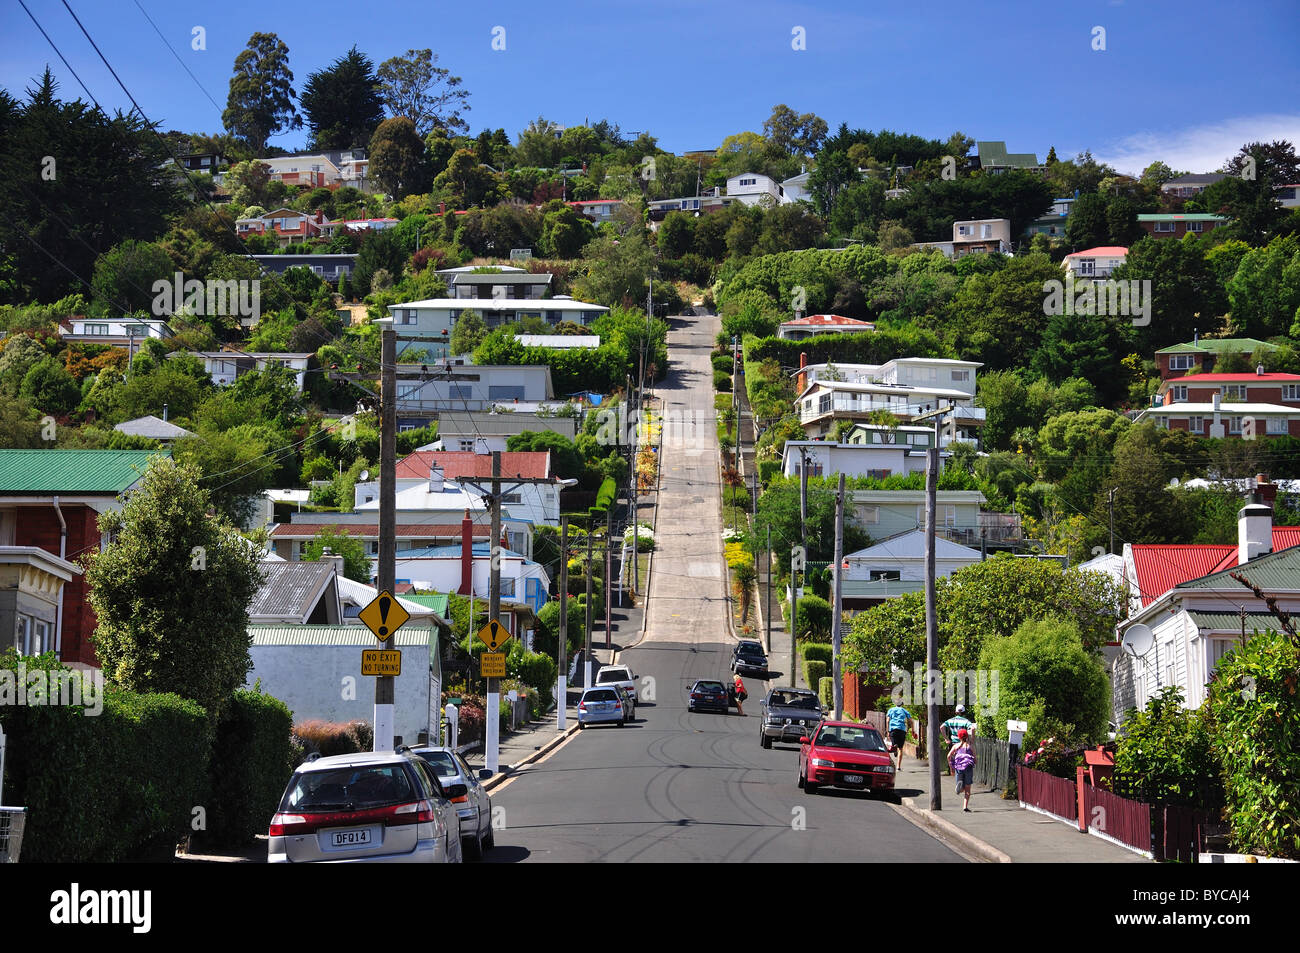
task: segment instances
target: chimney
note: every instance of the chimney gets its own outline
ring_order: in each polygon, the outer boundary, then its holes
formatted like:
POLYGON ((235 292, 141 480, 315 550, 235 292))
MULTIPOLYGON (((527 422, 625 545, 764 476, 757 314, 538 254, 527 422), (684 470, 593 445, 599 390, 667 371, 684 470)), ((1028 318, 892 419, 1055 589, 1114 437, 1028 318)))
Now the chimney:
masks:
POLYGON ((461 562, 461 582, 458 594, 464 596, 472 595, 473 589, 473 522, 470 517, 469 510, 465 509, 461 527, 461 545, 462 549, 461 562))
POLYGON ((444 478, 443 469, 435 463, 430 465, 429 474, 429 493, 441 493, 444 489, 444 478))
POLYGON ((1255 476, 1255 489, 1253 499, 1255 503, 1271 507, 1276 499, 1277 491, 1277 486, 1271 483, 1267 475, 1262 473, 1255 476))
POLYGON ((1241 509, 1238 514, 1238 565, 1242 565, 1259 556, 1272 552, 1272 508, 1261 504, 1248 504, 1241 509))
POLYGON ((1261 363, 1256 366, 1256 372, 1257 376, 1263 376, 1265 372, 1264 365, 1261 363))
POLYGON ((1194 329, 1194 334, 1193 345, 1197 345, 1199 341, 1199 334, 1198 329, 1194 329))
POLYGON ((331 563, 335 566, 336 575, 341 578, 344 576, 345 563, 344 558, 341 554, 336 555, 330 547, 324 547, 320 561, 331 563))
POLYGON ((1213 411, 1217 412, 1221 410, 1221 393, 1214 393, 1212 396, 1213 411))

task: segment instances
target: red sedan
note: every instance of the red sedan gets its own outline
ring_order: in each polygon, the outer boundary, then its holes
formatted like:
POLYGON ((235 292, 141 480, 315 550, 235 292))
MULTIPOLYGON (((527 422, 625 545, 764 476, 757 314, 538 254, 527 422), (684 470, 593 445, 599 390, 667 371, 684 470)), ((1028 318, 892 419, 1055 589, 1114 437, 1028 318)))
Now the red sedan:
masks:
POLYGON ((850 722, 827 721, 820 724, 811 737, 801 737, 798 786, 811 794, 823 785, 856 790, 893 790, 895 769, 882 737, 874 727, 850 722))

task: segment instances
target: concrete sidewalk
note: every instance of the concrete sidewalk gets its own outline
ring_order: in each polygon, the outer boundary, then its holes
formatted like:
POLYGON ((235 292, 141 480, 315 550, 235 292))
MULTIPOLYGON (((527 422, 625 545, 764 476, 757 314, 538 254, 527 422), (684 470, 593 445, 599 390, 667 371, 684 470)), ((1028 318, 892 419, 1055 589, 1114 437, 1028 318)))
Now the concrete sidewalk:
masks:
MULTIPOLYGON (((501 737, 499 741, 498 774, 484 782, 489 790, 503 782, 515 769, 540 757, 556 746, 565 738, 577 731, 577 715, 576 706, 582 694, 582 688, 569 687, 566 717, 566 730, 562 733, 557 726, 557 715, 553 709, 543 720, 533 722, 501 737)), ((482 745, 462 755, 470 768, 477 771, 485 766, 485 752, 482 745)))
POLYGON ((955 778, 941 773, 942 812, 929 810, 929 763, 905 756, 895 786, 907 817, 963 853, 987 862, 1040 863, 1150 863, 1140 855, 1090 834, 1079 832, 1074 824, 1022 808, 1016 800, 1003 800, 1000 792, 973 786, 969 814, 962 811, 963 796, 954 793, 955 778))

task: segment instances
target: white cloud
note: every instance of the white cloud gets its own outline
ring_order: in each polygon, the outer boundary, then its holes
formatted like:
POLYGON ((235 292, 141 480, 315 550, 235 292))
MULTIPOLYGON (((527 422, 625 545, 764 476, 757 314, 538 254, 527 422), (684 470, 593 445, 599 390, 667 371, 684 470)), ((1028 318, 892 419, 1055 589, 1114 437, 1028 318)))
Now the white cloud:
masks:
MULTIPOLYGON (((1300 145, 1300 115, 1267 114, 1258 116, 1240 117, 1183 129, 1138 132, 1093 150, 1095 158, 1112 166, 1119 172, 1136 176, 1153 161, 1160 160, 1176 171, 1199 173, 1216 171, 1247 142, 1285 140, 1300 145)), ((1066 154, 1060 153, 1062 159, 1067 158, 1066 154)))

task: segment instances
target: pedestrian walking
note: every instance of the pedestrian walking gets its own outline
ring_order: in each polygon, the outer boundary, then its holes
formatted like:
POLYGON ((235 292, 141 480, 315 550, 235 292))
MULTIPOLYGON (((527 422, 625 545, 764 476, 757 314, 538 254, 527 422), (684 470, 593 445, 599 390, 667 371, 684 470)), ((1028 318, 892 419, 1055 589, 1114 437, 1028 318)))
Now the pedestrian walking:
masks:
POLYGON ((740 675, 738 673, 733 676, 733 687, 739 716, 744 716, 743 707, 742 703, 748 696, 744 685, 740 675))
POLYGON ((973 735, 975 727, 974 723, 965 717, 965 705, 957 705, 956 710, 956 715, 941 724, 941 732, 949 750, 958 743, 958 732, 964 728, 973 735))
POLYGON ((888 710, 886 714, 891 743, 894 751, 897 755, 896 771, 901 771, 901 763, 903 752, 903 747, 907 739, 907 729, 910 719, 910 711, 897 704, 888 710))
POLYGON ((958 730, 958 743, 949 751, 948 760, 957 778, 956 786, 957 792, 964 795, 963 812, 971 813, 969 803, 973 778, 973 769, 976 762, 976 755, 970 743, 970 734, 967 729, 963 728, 958 730))

